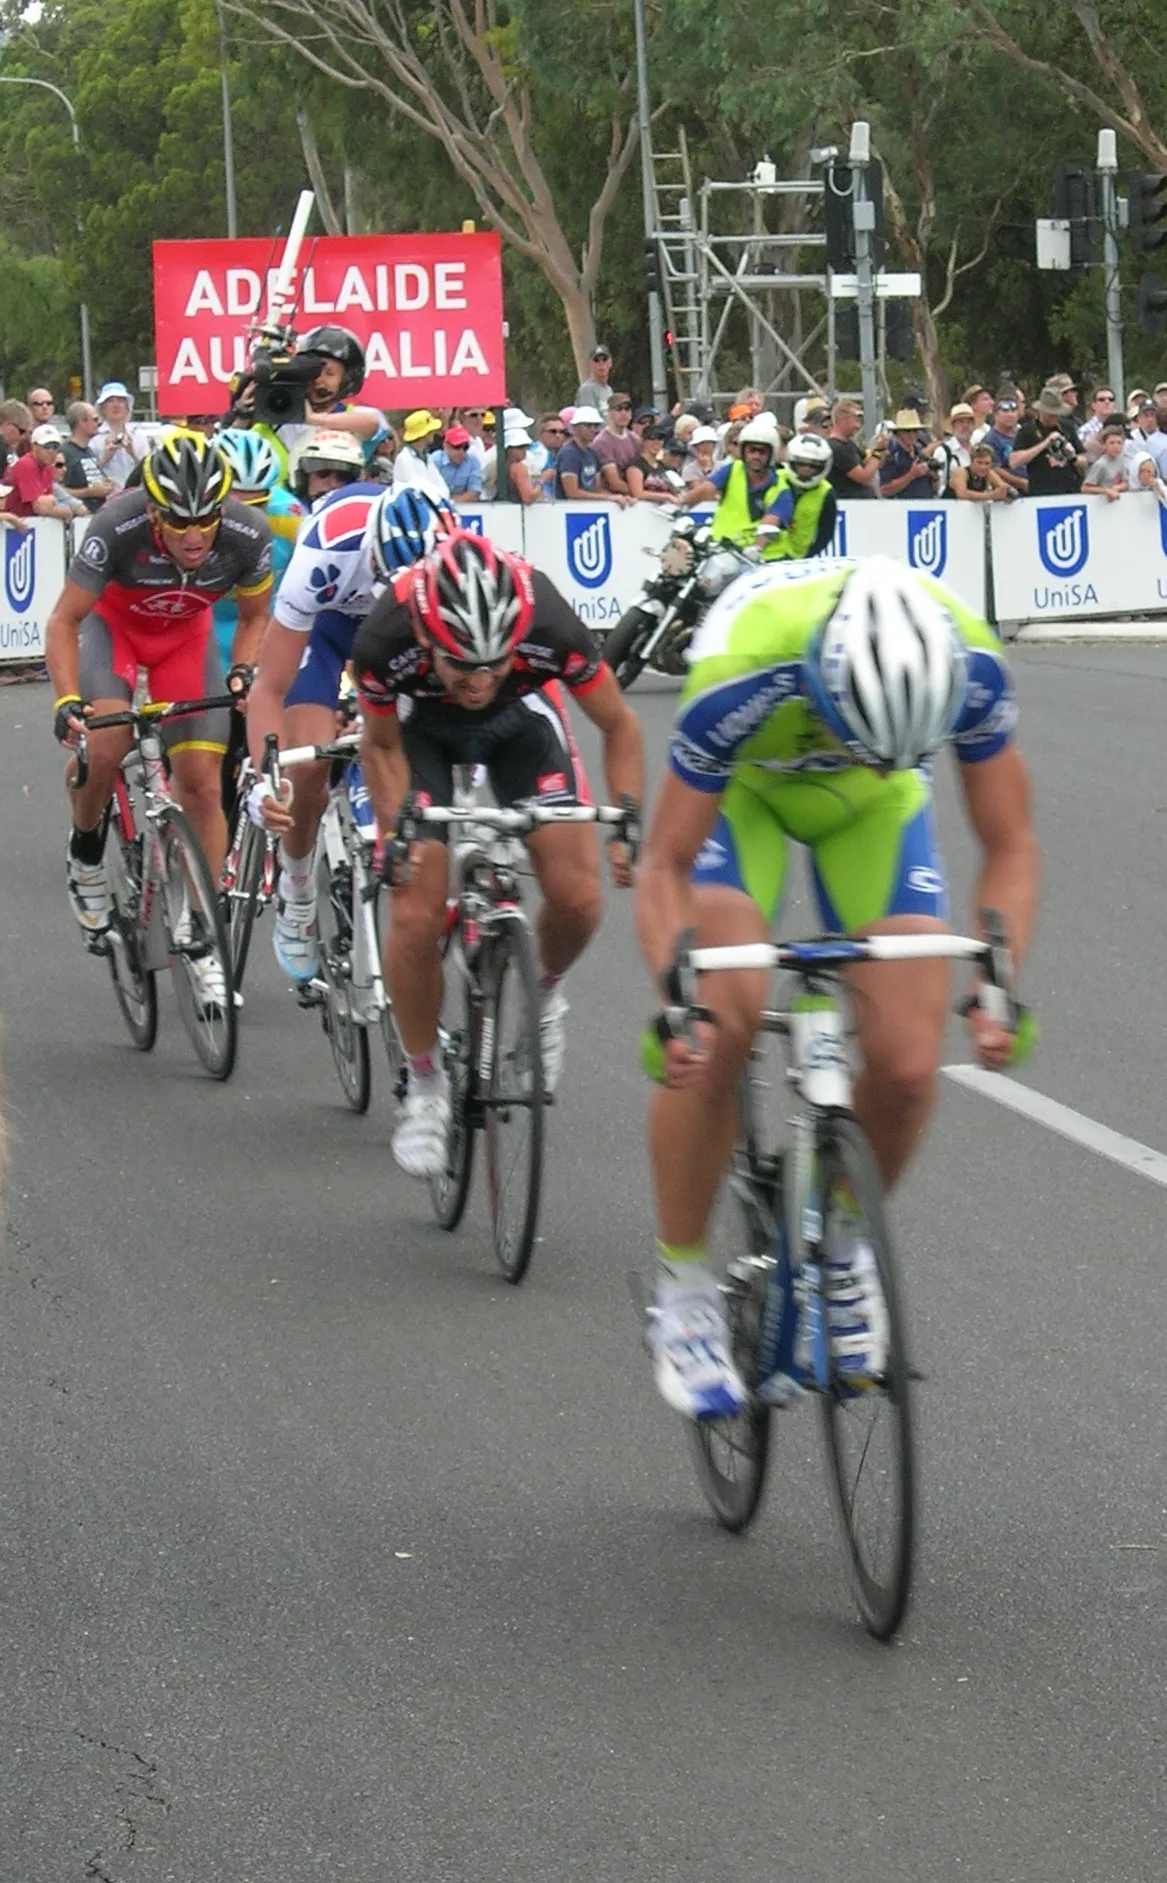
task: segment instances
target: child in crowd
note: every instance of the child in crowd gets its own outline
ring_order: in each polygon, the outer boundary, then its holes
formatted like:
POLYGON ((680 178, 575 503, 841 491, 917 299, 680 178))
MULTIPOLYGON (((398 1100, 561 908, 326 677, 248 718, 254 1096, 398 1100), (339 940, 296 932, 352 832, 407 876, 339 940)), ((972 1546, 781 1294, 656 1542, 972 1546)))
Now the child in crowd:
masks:
POLYGON ((1167 509, 1167 484, 1158 474, 1154 460, 1150 453, 1141 452, 1134 458, 1131 469, 1130 491, 1153 490, 1161 506, 1167 509))
POLYGON ((1100 454, 1089 467, 1082 484, 1083 492, 1092 491, 1100 492, 1113 502, 1127 489, 1125 454, 1127 441, 1125 427, 1121 422, 1108 421, 1102 428, 1101 437, 1102 442, 1100 454))

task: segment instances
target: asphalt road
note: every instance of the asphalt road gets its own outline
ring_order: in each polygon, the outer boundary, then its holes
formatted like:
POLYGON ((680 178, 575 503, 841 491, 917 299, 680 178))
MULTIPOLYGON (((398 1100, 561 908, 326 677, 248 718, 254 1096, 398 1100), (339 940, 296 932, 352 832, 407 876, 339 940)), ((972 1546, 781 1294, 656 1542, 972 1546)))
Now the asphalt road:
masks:
MULTIPOLYGON (((453 1239, 431 1224, 426 1194, 391 1165, 386 1081, 363 1121, 345 1111, 320 1028, 283 991, 262 930, 235 1079, 222 1089, 196 1071, 167 988, 158 1050, 140 1058, 124 1037, 103 967, 83 954, 62 894, 63 813, 45 686, 0 691, 0 981, 11 1157, 0 1310, 0 1880, 33 1883, 701 1883, 713 1878, 897 1878, 902 1883, 1151 1883, 1163 1875, 1167 1540, 1163 1326, 1167 1310, 1163 1189, 950 1083, 926 1150, 895 1204, 916 1347, 929 1376, 918 1401, 924 1505, 917 1594, 901 1642, 877 1648, 852 1620, 811 1417, 780 1416, 768 1503, 749 1538, 725 1537, 703 1511, 680 1424, 655 1400, 625 1276, 652 1246, 634 1039, 647 1004, 624 897, 573 980, 568 1077, 552 1119, 543 1237, 526 1287, 512 1291, 492 1274, 481 1194, 453 1239)), ((1016 659, 1048 872, 1044 919, 1025 983, 1046 1031, 1027 1083, 1165 1152, 1166 654, 1149 649, 1023 649, 1016 659)), ((673 696, 650 682, 635 694, 659 766, 673 696)), ((954 882, 966 888, 971 853, 946 782, 944 824, 954 882)), ((812 922, 801 894, 788 911, 788 933, 812 922)))

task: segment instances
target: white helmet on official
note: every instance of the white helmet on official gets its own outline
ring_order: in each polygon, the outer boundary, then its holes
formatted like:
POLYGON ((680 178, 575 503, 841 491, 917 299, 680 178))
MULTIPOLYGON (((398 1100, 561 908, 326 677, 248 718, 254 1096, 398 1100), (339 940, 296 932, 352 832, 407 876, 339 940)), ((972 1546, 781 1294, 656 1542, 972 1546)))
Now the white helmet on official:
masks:
POLYGON ((738 434, 738 444, 740 448, 748 444, 764 445, 770 448, 772 461, 780 442, 780 437, 773 417, 768 414, 758 414, 745 423, 738 434))
POLYGON ((824 724, 866 765, 889 770, 915 769, 950 735, 964 703, 967 680, 966 654, 950 611, 917 575, 889 557, 875 555, 858 564, 846 580, 832 612, 808 654, 806 674, 811 703, 824 724))
POLYGON ((798 434, 788 442, 785 464, 791 480, 799 489, 808 490, 822 482, 826 477, 833 462, 831 448, 825 439, 814 434, 798 434))

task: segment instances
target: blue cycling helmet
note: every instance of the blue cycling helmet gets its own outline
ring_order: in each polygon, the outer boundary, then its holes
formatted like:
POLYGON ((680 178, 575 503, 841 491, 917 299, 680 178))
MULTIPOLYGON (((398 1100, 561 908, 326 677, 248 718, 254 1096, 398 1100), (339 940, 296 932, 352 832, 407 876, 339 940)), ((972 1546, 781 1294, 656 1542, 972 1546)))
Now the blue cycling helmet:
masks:
POLYGON ((281 467, 278 454, 271 441, 261 434, 246 430, 227 430, 217 435, 214 441, 221 455, 232 470, 234 491, 246 501, 250 495, 253 501, 262 495, 266 496, 280 480, 281 467))
POLYGON ((371 506, 365 529, 365 544, 369 552, 375 579, 382 584, 388 584, 399 571, 412 565, 431 553, 440 539, 458 529, 457 518, 450 505, 436 501, 423 491, 408 487, 400 490, 387 489, 371 506))

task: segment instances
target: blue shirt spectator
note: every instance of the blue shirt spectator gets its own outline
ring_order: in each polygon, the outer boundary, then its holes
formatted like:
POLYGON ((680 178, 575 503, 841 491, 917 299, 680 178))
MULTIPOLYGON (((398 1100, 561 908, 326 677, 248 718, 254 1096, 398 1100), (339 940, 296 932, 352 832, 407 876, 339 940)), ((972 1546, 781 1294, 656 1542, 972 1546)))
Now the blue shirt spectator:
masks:
POLYGON ((555 493, 557 498, 564 500, 594 495, 601 483, 601 466, 593 448, 593 442, 602 425, 599 413, 591 407, 577 407, 573 413, 569 438, 559 451, 556 463, 555 493), (566 485, 565 478, 571 478, 571 488, 566 485))
POLYGON ((452 498, 481 500, 483 493, 483 474, 482 459, 471 450, 471 436, 465 428, 452 425, 446 432, 442 448, 434 456, 433 461, 445 480, 452 498))

